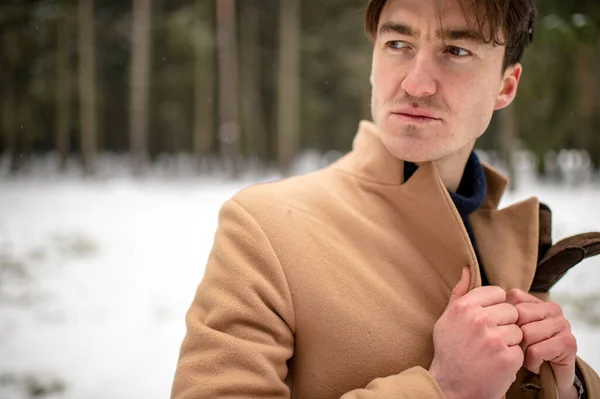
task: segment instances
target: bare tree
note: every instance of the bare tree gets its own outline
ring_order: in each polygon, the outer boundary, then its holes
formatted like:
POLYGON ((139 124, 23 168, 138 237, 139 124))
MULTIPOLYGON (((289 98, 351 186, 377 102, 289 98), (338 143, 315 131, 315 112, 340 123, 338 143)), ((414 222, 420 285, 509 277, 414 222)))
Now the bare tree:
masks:
POLYGON ((130 78, 130 147, 134 174, 142 174, 147 166, 148 158, 148 126, 150 57, 150 32, 151 10, 151 0, 133 0, 132 40, 132 56, 130 78))
POLYGON ((94 0, 79 0, 79 10, 78 14, 79 22, 79 85, 80 109, 81 152, 84 170, 87 174, 94 174, 96 170, 95 160, 97 151, 97 122, 96 99, 95 70, 95 46, 94 23, 94 0))
POLYGON ((219 77, 219 136, 222 153, 226 168, 231 177, 236 178, 239 173, 239 151, 240 133, 238 117, 238 74, 236 14, 236 0, 217 0, 218 51, 219 77))
POLYGON ((260 20, 259 5, 258 0, 243 0, 240 6, 240 13, 243 17, 240 21, 241 69, 241 100, 242 122, 245 133, 245 147, 249 156, 258 160, 259 165, 264 166, 267 160, 267 138, 265 132, 265 123, 263 115, 263 104, 261 92, 260 20))
POLYGON ((279 57, 278 96, 278 115, 278 159, 280 167, 284 174, 289 174, 294 156, 298 148, 300 127, 299 106, 300 62, 300 0, 280 0, 279 57))
POLYGON ((214 67, 214 37, 213 33, 214 25, 213 21, 214 3, 203 0, 196 0, 195 5, 196 16, 195 20, 194 45, 195 54, 194 101, 195 105, 194 120, 194 136, 193 140, 194 152, 199 160, 206 159, 210 154, 214 143, 214 92, 215 88, 214 81, 215 74, 214 67))
POLYGON ((67 11, 63 10, 58 16, 56 22, 56 41, 57 45, 56 58, 56 118, 55 143, 59 156, 59 166, 61 171, 65 170, 70 148, 69 134, 71 127, 71 91, 73 86, 71 82, 73 71, 70 63, 71 47, 71 37, 70 22, 67 11))

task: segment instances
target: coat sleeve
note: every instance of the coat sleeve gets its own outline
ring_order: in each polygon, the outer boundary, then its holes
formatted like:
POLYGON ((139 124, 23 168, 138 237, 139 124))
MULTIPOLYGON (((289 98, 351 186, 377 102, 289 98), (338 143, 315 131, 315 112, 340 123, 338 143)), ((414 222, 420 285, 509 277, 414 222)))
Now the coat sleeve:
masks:
MULTIPOLYGON (((582 382, 585 386, 585 392, 584 398, 591 399, 600 399, 600 377, 597 372, 592 369, 584 360, 578 357, 576 361, 576 366, 579 372, 579 375, 583 377, 582 382)), ((536 292, 532 292, 532 294, 542 300, 547 302, 552 301, 550 294, 547 292, 540 293, 536 292)))
MULTIPOLYGON (((171 399, 232 398, 265 397, 282 399, 291 397, 290 388, 286 382, 288 375, 288 360, 293 356, 295 319, 292 297, 283 271, 267 237, 257 222, 234 198, 224 205, 219 216, 219 224, 204 276, 186 316, 187 332, 182 344, 171 393, 171 399)), ((353 391, 343 395, 343 399, 392 398, 444 398, 434 379, 426 370, 416 367, 397 375, 375 380, 364 389, 353 391)))
POLYGON ((596 372, 586 363, 580 358, 577 358, 577 367, 580 375, 583 377, 582 382, 585 386, 585 393, 584 398, 591 399, 600 399, 600 378, 596 372))

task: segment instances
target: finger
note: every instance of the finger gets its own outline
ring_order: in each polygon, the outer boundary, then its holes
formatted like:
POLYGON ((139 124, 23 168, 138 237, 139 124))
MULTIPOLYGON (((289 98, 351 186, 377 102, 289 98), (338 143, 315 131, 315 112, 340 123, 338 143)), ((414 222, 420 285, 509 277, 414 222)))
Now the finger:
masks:
POLYGON ((520 365, 519 369, 523 364, 524 366, 525 356, 522 350, 519 346, 515 345, 511 346, 509 346, 506 352, 509 359, 520 365))
POLYGON ((512 305, 516 305, 520 303, 543 303, 543 301, 536 297, 522 290, 514 288, 508 291, 506 301, 512 305))
POLYGON ((540 321, 531 323, 524 325, 521 329, 523 335, 523 339, 521 343, 521 346, 525 352, 529 347, 545 340, 547 340, 563 332, 570 333, 570 324, 563 318, 551 318, 540 321))
POLYGON ((451 294, 450 302, 454 301, 462 297, 468 293, 470 285, 471 275, 469 267, 464 267, 462 270, 461 277, 459 281, 454 288, 451 294))
POLYGON ((505 325, 497 327, 506 345, 510 347, 513 346, 517 346, 521 344, 523 337, 523 333, 519 327, 514 324, 509 325, 505 325))
POLYGON ((516 324, 519 317, 519 313, 517 309, 512 305, 506 302, 502 302, 495 305, 489 306, 484 309, 490 320, 494 325, 499 326, 512 324, 516 324))
POLYGON ((553 368, 557 366, 566 366, 572 363, 576 357, 577 345, 575 338, 570 334, 562 333, 553 337, 529 346, 525 352, 525 357, 524 366, 533 373, 539 374, 540 368, 543 362, 547 361, 551 362, 553 368))
POLYGON ((464 298, 468 298, 468 300, 482 307, 487 307, 498 304, 506 302, 506 292, 501 288, 497 286, 486 286, 474 289, 464 296, 464 298))
POLYGON ((563 317, 562 307, 555 303, 547 303, 543 302, 539 303, 529 303, 523 302, 515 305, 516 310, 518 311, 519 317, 516 323, 521 327, 527 324, 544 320, 550 318, 563 317))

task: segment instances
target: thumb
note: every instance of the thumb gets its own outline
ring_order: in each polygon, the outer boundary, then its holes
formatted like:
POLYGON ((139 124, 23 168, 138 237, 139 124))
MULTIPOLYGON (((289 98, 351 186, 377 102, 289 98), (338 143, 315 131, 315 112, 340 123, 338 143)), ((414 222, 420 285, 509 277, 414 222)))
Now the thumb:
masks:
POLYGON ((454 288, 451 294, 451 301, 457 300, 468 293, 470 284, 471 276, 470 268, 465 266, 462 270, 461 278, 454 288))

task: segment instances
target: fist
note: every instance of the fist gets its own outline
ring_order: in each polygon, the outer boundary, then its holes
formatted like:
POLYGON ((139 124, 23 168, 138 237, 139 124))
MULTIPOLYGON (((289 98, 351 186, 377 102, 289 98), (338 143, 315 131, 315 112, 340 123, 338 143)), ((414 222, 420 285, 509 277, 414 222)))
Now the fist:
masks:
POLYGON ((545 361, 550 362, 556 380, 560 398, 579 397, 574 385, 577 342, 571 331, 571 327, 558 304, 545 302, 521 290, 513 289, 507 293, 507 302, 515 306, 519 315, 517 322, 523 333, 523 340, 521 344, 524 354, 524 366, 533 373, 539 374, 541 365, 545 361))
POLYGON ((516 324, 520 315, 514 305, 506 302, 506 292, 498 286, 489 286, 477 288, 469 292, 470 276, 469 268, 465 268, 459 281, 452 293, 448 306, 434 327, 433 339, 434 343, 434 357, 429 371, 436 380, 447 398, 482 398, 497 399, 504 396, 515 379, 517 373, 523 365, 524 355, 520 346, 523 336, 521 328, 516 324))

